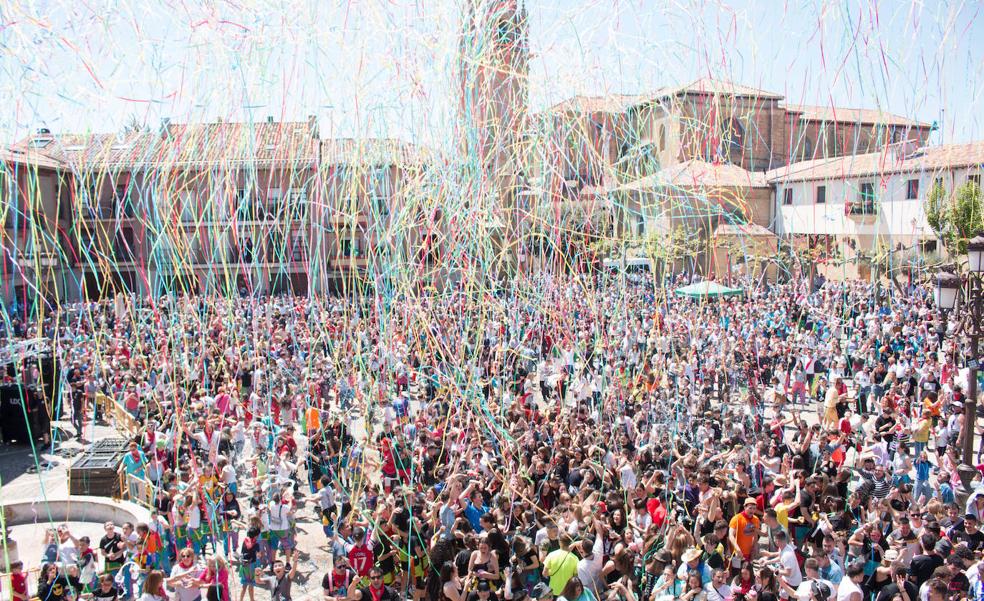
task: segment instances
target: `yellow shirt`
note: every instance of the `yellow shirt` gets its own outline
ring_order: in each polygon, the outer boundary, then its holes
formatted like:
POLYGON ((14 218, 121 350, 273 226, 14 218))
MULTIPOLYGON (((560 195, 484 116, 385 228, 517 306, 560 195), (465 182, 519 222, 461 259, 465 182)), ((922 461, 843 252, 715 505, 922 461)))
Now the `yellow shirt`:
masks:
POLYGON ((578 557, 572 552, 561 549, 557 549, 549 553, 544 560, 544 566, 550 574, 549 579, 549 585, 552 591, 555 596, 560 596, 568 582, 577 572, 578 562, 578 557))
POLYGON ((783 528, 788 531, 789 527, 788 519, 789 505, 780 503, 774 507, 777 515, 777 520, 783 528))

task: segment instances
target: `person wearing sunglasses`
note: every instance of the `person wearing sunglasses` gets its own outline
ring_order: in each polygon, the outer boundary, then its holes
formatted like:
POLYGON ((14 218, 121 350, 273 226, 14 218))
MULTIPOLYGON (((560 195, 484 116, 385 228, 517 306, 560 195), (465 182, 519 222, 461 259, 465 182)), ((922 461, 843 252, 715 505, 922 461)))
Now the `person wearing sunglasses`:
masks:
POLYGON ((353 581, 349 588, 347 601, 400 601, 400 597, 395 590, 390 587, 385 585, 383 581, 383 571, 378 567, 374 566, 369 571, 369 585, 365 587, 359 587, 359 581, 353 581))

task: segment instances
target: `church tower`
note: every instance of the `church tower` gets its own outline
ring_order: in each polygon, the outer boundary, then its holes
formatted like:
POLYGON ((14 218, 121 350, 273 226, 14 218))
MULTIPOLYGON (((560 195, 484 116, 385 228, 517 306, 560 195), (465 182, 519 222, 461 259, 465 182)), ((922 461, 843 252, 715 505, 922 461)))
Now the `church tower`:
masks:
POLYGON ((486 203, 502 230, 503 242, 509 244, 516 231, 516 211, 519 189, 523 184, 524 133, 528 125, 529 58, 527 15, 523 0, 465 0, 459 59, 460 95, 458 133, 459 143, 470 190, 476 201, 486 203))

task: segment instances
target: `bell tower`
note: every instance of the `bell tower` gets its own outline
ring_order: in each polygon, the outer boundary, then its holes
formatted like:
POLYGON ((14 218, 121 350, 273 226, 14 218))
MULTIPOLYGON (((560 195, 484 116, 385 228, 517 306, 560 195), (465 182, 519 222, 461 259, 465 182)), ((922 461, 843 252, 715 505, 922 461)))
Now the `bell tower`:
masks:
POLYGON ((459 147, 473 200, 487 205, 504 237, 503 243, 508 244, 516 227, 516 206, 519 188, 523 185, 524 134, 528 120, 529 57, 527 12, 523 0, 465 0, 459 59, 459 76, 460 94, 458 131, 459 147))

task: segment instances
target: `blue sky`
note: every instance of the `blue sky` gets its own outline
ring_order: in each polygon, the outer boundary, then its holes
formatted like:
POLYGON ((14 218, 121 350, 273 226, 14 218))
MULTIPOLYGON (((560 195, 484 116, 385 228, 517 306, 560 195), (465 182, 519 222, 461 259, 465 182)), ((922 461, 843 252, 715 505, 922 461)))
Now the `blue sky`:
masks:
MULTIPOLYGON (((42 125, 57 131, 114 131, 132 116, 154 126, 165 116, 175 120, 295 118, 318 115, 323 135, 400 137, 439 146, 448 141, 454 112, 454 71, 461 0, 253 0, 196 2, 177 0, 8 0, 0 4, 0 139, 14 139, 42 125)), ((530 0, 531 102, 536 109, 574 94, 638 93, 707 76, 726 78, 784 94, 792 102, 880 109, 943 125, 934 142, 983 139, 984 16, 978 2, 773 1, 717 2, 706 0, 530 0)))

